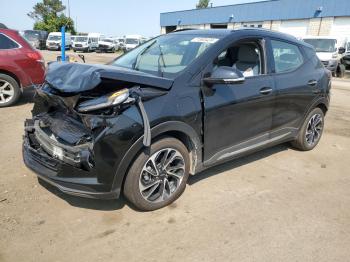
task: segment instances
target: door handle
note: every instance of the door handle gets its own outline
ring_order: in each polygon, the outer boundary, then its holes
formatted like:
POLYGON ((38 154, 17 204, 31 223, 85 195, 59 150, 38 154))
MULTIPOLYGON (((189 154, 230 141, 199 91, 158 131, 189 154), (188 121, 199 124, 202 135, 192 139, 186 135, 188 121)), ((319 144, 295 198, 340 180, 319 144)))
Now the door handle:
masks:
POLYGON ((272 92, 272 88, 268 87, 264 87, 260 89, 260 94, 265 95, 270 94, 272 92))
POLYGON ((310 86, 314 86, 317 85, 318 81, 316 80, 310 80, 309 82, 308 80, 308 85, 310 86))

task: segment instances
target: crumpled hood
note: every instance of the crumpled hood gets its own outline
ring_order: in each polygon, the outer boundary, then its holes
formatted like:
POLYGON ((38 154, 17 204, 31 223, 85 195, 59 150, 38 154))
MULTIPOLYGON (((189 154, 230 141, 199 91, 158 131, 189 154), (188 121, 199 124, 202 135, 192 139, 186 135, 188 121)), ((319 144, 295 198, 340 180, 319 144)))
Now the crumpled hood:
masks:
POLYGON ((147 85, 169 90, 173 84, 173 80, 138 71, 120 67, 105 65, 96 65, 62 62, 54 62, 49 65, 46 76, 46 82, 50 84, 54 88, 64 93, 77 93, 90 90, 100 84, 103 78, 107 79, 124 81, 142 85, 147 85))

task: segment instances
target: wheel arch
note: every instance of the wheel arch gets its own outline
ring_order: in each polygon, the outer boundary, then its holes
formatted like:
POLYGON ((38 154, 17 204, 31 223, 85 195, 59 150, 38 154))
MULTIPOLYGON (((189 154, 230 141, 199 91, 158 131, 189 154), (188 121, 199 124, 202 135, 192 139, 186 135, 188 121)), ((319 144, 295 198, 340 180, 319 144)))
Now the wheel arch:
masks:
POLYGON ((15 80, 18 84, 21 89, 21 82, 19 78, 18 79, 17 75, 9 71, 2 69, 0 69, 0 74, 5 74, 15 79, 15 80))
MULTIPOLYGON (((191 160, 190 174, 194 174, 200 168, 202 161, 202 144, 200 139, 198 135, 194 129, 189 125, 183 122, 179 121, 168 121, 160 124, 156 126, 151 129, 152 143, 157 140, 163 137, 173 137, 181 141, 186 147, 189 151, 190 160, 191 160)), ((119 196, 122 190, 123 185, 125 181, 126 176, 132 164, 138 155, 142 150, 147 150, 143 144, 143 136, 141 136, 129 149, 126 153, 118 166, 117 170, 114 177, 111 190, 115 192, 119 196)))

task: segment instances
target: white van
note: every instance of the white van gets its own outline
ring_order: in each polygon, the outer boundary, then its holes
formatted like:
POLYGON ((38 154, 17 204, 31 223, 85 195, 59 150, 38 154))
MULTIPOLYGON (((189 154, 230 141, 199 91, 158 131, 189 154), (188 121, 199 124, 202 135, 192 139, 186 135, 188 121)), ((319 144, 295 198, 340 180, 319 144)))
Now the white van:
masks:
MULTIPOLYGON (((62 36, 61 32, 50 32, 46 41, 46 48, 49 50, 61 50, 61 42, 62 36)), ((71 37, 70 33, 65 33, 65 49, 70 49, 71 43, 71 37)))
POLYGON ((106 37, 105 36, 99 33, 89 33, 88 35, 84 36, 76 36, 72 46, 74 52, 78 51, 89 52, 96 50, 98 47, 98 42, 104 39, 106 37))
POLYGON ((133 49, 146 41, 146 38, 140 35, 127 35, 125 38, 125 42, 124 51, 129 51, 133 49))
POLYGON ((327 69, 331 71, 333 76, 343 77, 345 73, 345 67, 342 63, 342 57, 344 56, 347 39, 345 38, 340 38, 329 36, 310 36, 306 37, 303 37, 303 41, 311 45, 315 48, 316 53, 318 57, 327 69))

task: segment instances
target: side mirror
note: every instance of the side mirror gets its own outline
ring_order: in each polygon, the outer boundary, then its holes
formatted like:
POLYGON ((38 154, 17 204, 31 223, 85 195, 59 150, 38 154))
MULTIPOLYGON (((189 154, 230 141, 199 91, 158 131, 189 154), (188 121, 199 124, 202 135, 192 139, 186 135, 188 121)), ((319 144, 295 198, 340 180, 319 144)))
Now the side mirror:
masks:
POLYGON ((210 77, 203 78, 203 82, 210 87, 211 86, 215 84, 237 84, 245 82, 245 78, 241 72, 233 68, 225 66, 221 66, 214 70, 210 77))
POLYGON ((339 47, 338 52, 340 54, 346 53, 344 52, 346 51, 344 47, 339 47))

